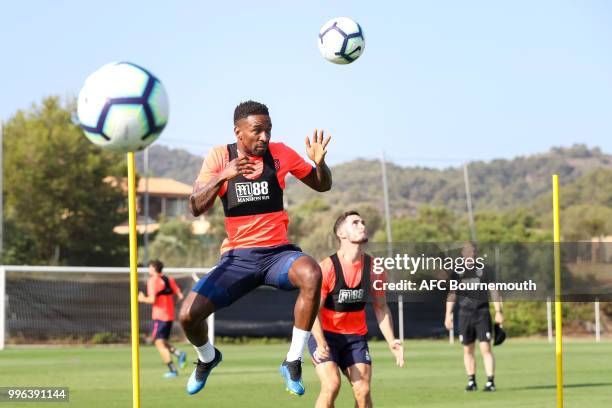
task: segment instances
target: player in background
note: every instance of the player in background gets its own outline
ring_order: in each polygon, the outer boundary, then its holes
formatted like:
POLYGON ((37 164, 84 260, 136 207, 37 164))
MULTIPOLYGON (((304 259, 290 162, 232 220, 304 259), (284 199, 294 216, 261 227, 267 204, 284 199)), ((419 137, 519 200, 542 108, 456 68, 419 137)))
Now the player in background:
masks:
MULTIPOLYGON (((458 303, 459 315, 459 338, 463 345, 464 363, 468 381, 465 391, 477 391, 476 374, 475 341, 478 340, 487 377, 487 381, 483 390, 491 392, 496 390, 494 379, 495 371, 495 359, 491 348, 492 328, 491 316, 489 309, 489 291, 451 291, 448 295, 446 304, 445 327, 450 331, 453 327, 455 303, 458 303)), ((460 273, 454 272, 451 279, 466 283, 478 283, 491 281, 490 273, 486 268, 482 269, 471 268, 460 273)), ((491 291, 495 313, 495 322, 503 325, 503 318, 501 297, 497 291, 491 291)), ((464 245, 462 252, 463 259, 476 259, 476 243, 467 241, 464 245)))
POLYGON ((175 314, 174 310, 175 308, 174 295, 178 297, 179 301, 183 299, 183 294, 173 278, 163 274, 163 263, 158 260, 151 260, 148 265, 149 278, 147 282, 147 295, 140 291, 138 295, 138 302, 152 304, 152 318, 154 322, 153 331, 151 336, 163 362, 168 366, 169 371, 163 375, 166 378, 173 378, 178 375, 176 367, 172 360, 172 356, 177 356, 179 367, 183 368, 186 363, 186 353, 180 351, 173 346, 168 340, 170 336, 175 314))
POLYGON ((295 151, 282 143, 271 142, 272 123, 267 106, 253 101, 239 103, 234 112, 234 128, 235 142, 213 148, 206 157, 190 198, 190 211, 195 216, 201 215, 212 207, 217 197, 221 199, 224 211, 227 236, 221 247, 221 256, 217 265, 197 283, 187 297, 180 314, 180 321, 189 340, 195 348, 198 356, 197 365, 187 384, 187 392, 194 395, 203 388, 212 369, 222 361, 222 353, 210 344, 207 334, 206 318, 212 313, 228 306, 260 285, 268 285, 285 290, 300 289, 294 308, 294 323, 291 345, 280 369, 287 390, 296 396, 304 393, 301 362, 303 350, 318 310, 321 280, 321 271, 317 262, 305 254, 287 239, 288 216, 284 208, 283 191, 285 187, 285 177, 290 173, 314 190, 320 192, 328 191, 332 185, 331 173, 324 160, 330 137, 324 138, 324 132, 315 130, 312 140, 306 137, 306 152, 314 165, 309 164, 295 151))
POLYGON ((321 390, 316 403, 316 408, 333 407, 341 385, 340 370, 351 383, 356 407, 363 408, 372 406, 370 387, 372 373, 371 358, 366 337, 367 333, 365 307, 369 292, 379 327, 399 368, 404 365, 403 346, 400 340, 395 339, 392 316, 387 304, 384 291, 374 290, 372 282, 377 279, 385 280, 385 273, 377 274, 373 272, 372 257, 363 252, 362 245, 368 241, 366 225, 357 211, 349 211, 342 214, 335 222, 333 230, 340 244, 339 251, 320 262, 323 275, 319 315, 314 324, 308 345, 321 385, 321 390))

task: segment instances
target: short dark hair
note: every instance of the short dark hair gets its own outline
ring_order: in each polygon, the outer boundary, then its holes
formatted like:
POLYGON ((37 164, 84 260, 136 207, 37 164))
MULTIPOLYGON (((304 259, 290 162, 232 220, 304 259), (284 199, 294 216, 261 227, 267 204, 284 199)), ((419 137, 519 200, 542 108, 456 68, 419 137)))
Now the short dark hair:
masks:
POLYGON ((357 211, 351 210, 343 213, 337 218, 334 224, 333 229, 334 235, 337 236, 337 232, 340 227, 349 216, 354 215, 360 216, 360 215, 357 211))
POLYGON ((246 118, 251 115, 269 115, 269 112, 267 106, 261 103, 251 100, 242 102, 236 106, 234 113, 234 125, 240 120, 246 118))
POLYGON ((157 273, 162 273, 164 266, 164 265, 160 260, 156 259, 154 260, 150 260, 148 264, 149 266, 153 266, 153 267, 157 273))

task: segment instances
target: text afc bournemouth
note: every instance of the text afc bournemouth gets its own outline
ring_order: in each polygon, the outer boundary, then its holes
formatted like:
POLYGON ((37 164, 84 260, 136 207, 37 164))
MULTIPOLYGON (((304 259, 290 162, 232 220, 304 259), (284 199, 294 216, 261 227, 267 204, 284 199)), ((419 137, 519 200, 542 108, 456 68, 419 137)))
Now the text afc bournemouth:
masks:
POLYGON ((415 282, 411 280, 401 280, 397 282, 386 282, 380 279, 372 281, 373 289, 377 290, 394 291, 418 291, 439 290, 444 291, 448 290, 455 291, 525 291, 537 291, 537 284, 531 280, 526 280, 522 282, 463 282, 456 280, 424 280, 420 282, 415 282))

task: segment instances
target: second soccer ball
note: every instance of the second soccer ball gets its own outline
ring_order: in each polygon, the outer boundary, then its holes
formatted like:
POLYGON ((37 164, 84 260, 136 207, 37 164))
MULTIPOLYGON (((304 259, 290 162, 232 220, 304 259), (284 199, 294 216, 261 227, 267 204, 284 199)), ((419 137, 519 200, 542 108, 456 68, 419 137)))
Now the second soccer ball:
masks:
POLYGON ((365 46, 365 40, 363 31, 359 24, 347 17, 339 17, 330 20, 323 25, 319 33, 318 44, 319 49, 323 57, 330 62, 337 64, 348 64, 353 62, 363 53, 365 46))

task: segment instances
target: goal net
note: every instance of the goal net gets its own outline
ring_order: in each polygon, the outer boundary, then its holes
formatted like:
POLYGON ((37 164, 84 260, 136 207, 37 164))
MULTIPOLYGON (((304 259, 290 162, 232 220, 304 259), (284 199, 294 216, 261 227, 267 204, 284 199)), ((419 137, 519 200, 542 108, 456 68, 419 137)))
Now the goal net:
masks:
MULTIPOLYGON (((6 343, 14 344, 59 343, 107 343, 128 342, 130 337, 130 295, 129 268, 24 266, 0 266, 0 348, 6 343)), ((165 268, 164 273, 173 277, 185 296, 194 283, 194 276, 201 276, 207 272, 208 268, 165 268)), ((146 338, 152 329, 151 305, 139 303, 139 321, 141 338, 146 338)), ((146 292, 147 268, 139 268, 138 281, 139 290, 146 292)), ((182 336, 181 330, 174 324, 173 335, 182 336)))

